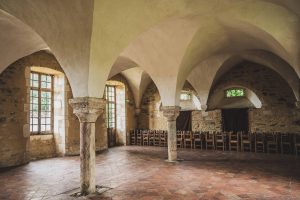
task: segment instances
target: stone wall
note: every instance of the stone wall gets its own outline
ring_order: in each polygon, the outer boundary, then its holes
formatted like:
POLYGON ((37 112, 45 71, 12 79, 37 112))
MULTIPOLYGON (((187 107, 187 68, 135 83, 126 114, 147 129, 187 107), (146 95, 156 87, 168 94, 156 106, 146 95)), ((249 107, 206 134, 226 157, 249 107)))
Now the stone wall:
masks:
POLYGON ((29 162, 29 129, 27 116, 28 112, 28 106, 26 85, 25 72, 25 67, 19 67, 24 65, 24 61, 18 61, 1 73, 0 78, 0 167, 6 167, 23 164, 29 162))
POLYGON ((221 131, 222 129, 222 122, 221 111, 219 110, 214 110, 216 111, 211 111, 207 112, 203 111, 192 111, 192 131, 221 131))
MULTIPOLYGON (((219 81, 215 83, 208 100, 208 106, 216 91, 230 85, 239 85, 248 88, 254 92, 262 102, 262 108, 258 109, 252 108, 249 109, 249 130, 253 132, 257 131, 266 132, 289 132, 300 133, 300 110, 295 107, 295 98, 291 89, 285 80, 278 74, 269 68, 248 62, 245 62, 236 67, 233 68, 221 77, 219 81)), ((166 122, 160 110, 161 102, 159 93, 154 83, 151 83, 146 90, 143 96, 141 107, 141 113, 139 117, 139 128, 146 129, 166 129, 166 122)), ((222 123, 221 110, 203 111, 192 111, 192 131, 222 131, 222 123)), ((192 89, 189 85, 185 84, 186 88, 192 89)))
POLYGON ((138 124, 140 129, 147 129, 162 130, 166 130, 167 128, 167 121, 163 115, 162 111, 160 110, 161 104, 161 100, 159 92, 157 88, 153 82, 149 84, 149 85, 145 91, 141 102, 141 111, 139 115, 138 124))
POLYGON ((270 132, 300 132, 300 126, 299 122, 300 118, 300 112, 295 106, 295 98, 291 89, 285 80, 278 74, 274 71, 266 67, 254 63, 244 62, 229 71, 216 83, 208 100, 208 105, 211 98, 214 98, 214 91, 215 91, 229 85, 239 85, 248 88, 254 92, 262 102, 262 108, 258 109, 253 108, 249 109, 249 130, 253 132, 255 131, 270 132))
POLYGON ((35 160, 40 159, 54 157, 57 155, 56 151, 56 147, 54 137, 53 135, 34 135, 30 136, 30 154, 31 160, 35 160))

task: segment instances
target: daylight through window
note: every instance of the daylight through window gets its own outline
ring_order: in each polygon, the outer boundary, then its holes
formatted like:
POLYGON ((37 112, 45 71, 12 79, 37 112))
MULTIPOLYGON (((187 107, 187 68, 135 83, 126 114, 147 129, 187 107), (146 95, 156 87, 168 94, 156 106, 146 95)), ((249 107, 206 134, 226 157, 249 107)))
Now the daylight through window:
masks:
POLYGON ((106 85, 106 95, 107 105, 106 103, 107 108, 106 111, 107 111, 106 115, 107 119, 107 127, 110 128, 115 128, 116 124, 116 120, 115 122, 116 116, 116 90, 115 86, 110 85, 106 85))
POLYGON ((226 97, 230 98, 231 97, 240 97, 245 96, 245 92, 244 89, 240 88, 232 88, 234 89, 230 89, 226 90, 226 97))
POLYGON ((54 76, 35 72, 31 72, 30 79, 30 129, 31 133, 40 134, 47 134, 52 133, 53 117, 53 113, 52 109, 53 103, 53 77, 54 76))

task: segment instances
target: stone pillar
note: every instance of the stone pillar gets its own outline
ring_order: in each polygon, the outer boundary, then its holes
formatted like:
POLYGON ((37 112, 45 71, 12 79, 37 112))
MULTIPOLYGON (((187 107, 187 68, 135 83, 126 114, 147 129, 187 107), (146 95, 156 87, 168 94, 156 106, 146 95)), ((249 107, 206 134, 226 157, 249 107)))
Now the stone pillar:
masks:
POLYGON ((162 109, 164 117, 168 118, 167 119, 168 133, 168 160, 169 162, 173 162, 177 161, 177 145, 176 126, 176 118, 177 118, 179 114, 180 108, 179 106, 163 106, 162 109))
POLYGON ((79 98, 70 99, 69 102, 73 109, 73 113, 79 118, 80 124, 80 172, 81 170, 80 177, 80 181, 81 185, 80 187, 81 193, 83 196, 96 191, 95 178, 95 123, 98 117, 102 114, 105 107, 105 101, 104 99, 88 97, 77 97, 79 98))

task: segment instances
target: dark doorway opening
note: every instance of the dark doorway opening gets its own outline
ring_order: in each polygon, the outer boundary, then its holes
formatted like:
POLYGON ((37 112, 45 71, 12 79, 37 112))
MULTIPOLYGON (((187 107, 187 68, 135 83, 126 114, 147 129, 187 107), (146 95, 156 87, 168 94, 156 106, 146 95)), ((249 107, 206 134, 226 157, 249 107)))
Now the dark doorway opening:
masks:
POLYGON ((222 112, 222 119, 223 131, 227 131, 240 132, 238 131, 248 132, 249 128, 248 113, 248 108, 244 108, 240 109, 223 109, 222 112))
POLYGON ((191 131, 192 129, 192 128, 191 111, 180 111, 180 113, 176 120, 176 126, 177 130, 182 131, 191 131))

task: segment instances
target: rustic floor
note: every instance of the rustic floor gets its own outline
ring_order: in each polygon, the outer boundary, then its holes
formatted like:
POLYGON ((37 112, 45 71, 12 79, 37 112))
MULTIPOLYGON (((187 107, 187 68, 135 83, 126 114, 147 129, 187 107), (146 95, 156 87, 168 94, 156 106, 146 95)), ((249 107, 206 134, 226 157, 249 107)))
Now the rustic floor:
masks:
MULTIPOLYGON (((126 199, 130 200, 139 199, 173 199, 232 199, 236 200, 268 199, 277 200, 300 199, 300 157, 262 154, 221 152, 194 150, 179 150, 179 157, 185 160, 178 163, 171 163, 165 162, 167 153, 165 148, 147 147, 117 147, 97 156, 96 167, 96 176, 97 184, 105 187, 106 192, 99 196, 80 197, 76 199, 126 199)), ((69 195, 78 189, 79 183, 79 157, 66 157, 49 159, 32 162, 27 165, 0 172, 0 199, 10 200, 27 199, 75 199, 69 195)))

